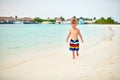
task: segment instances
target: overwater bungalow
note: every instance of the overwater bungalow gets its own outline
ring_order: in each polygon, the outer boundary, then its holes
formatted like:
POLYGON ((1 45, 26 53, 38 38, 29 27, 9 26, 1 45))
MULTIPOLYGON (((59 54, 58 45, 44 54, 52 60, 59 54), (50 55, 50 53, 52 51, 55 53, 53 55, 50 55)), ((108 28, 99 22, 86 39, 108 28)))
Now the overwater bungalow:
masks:
POLYGON ((15 17, 14 19, 11 15, 11 17, 0 17, 0 24, 13 24, 15 21, 15 17))
POLYGON ((23 24, 33 24, 35 22, 32 22, 32 18, 30 17, 25 17, 20 19, 22 20, 20 21, 23 21, 23 24))

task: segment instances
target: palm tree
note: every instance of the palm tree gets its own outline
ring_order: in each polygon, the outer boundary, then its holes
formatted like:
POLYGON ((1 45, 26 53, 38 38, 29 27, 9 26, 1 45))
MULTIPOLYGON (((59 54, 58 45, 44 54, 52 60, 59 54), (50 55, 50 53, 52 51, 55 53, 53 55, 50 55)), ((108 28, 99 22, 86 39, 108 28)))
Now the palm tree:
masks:
POLYGON ((93 20, 96 20, 96 17, 94 17, 93 20))
POLYGON ((15 20, 17 21, 18 20, 18 16, 15 16, 15 20))
POLYGON ((60 18, 63 24, 63 21, 65 21, 65 19, 61 16, 60 18))
POLYGON ((71 17, 75 19, 76 19, 76 16, 71 17))
POLYGON ((60 17, 62 21, 66 21, 65 20, 62 16, 60 17))
POLYGON ((110 17, 108 17, 106 21, 107 24, 112 24, 116 22, 110 17))
POLYGON ((53 18, 56 20, 57 18, 58 17, 53 18))

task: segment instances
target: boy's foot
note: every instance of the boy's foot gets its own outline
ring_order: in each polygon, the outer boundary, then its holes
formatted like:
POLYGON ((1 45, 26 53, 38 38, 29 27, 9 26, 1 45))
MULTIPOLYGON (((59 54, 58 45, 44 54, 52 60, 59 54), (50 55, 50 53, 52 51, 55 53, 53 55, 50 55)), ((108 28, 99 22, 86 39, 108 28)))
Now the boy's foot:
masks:
POLYGON ((79 56, 79 53, 76 53, 77 56, 79 56))
POLYGON ((76 52, 76 56, 79 56, 79 54, 77 50, 76 52))

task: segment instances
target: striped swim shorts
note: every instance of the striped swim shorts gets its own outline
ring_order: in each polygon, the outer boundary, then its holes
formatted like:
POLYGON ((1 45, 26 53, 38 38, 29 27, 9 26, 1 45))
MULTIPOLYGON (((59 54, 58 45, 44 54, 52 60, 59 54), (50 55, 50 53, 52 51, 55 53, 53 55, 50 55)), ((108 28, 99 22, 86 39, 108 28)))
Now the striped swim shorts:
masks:
POLYGON ((72 51, 79 51, 79 40, 78 39, 74 41, 74 40, 71 39, 70 41, 70 45, 69 43, 70 46, 69 50, 72 51))

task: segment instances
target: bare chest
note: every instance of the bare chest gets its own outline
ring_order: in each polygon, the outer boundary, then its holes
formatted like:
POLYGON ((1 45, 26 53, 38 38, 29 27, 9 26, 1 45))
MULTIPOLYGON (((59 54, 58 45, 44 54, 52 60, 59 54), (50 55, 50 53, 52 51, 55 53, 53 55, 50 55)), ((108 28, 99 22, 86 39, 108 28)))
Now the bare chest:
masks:
POLYGON ((75 29, 71 30, 71 34, 76 34, 77 35, 78 34, 78 30, 77 29, 73 30, 75 29))

